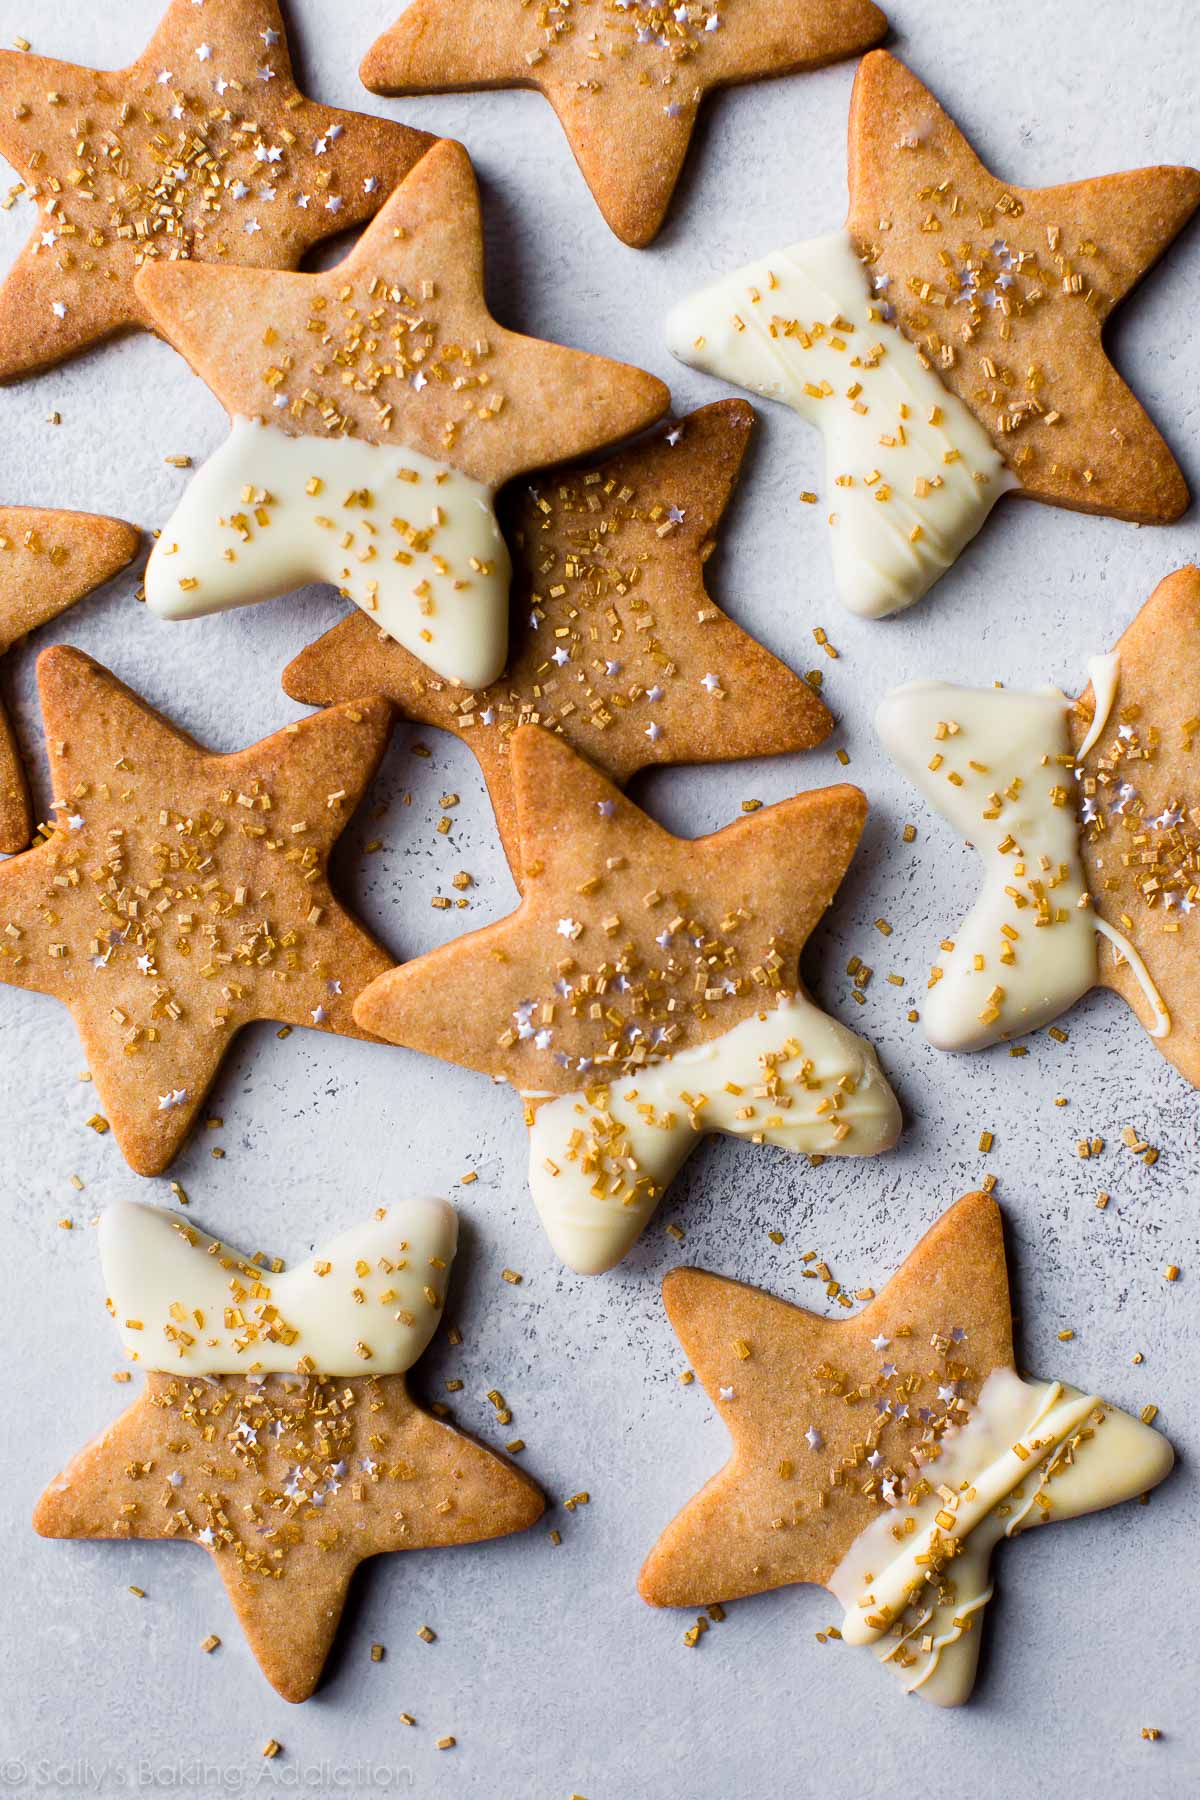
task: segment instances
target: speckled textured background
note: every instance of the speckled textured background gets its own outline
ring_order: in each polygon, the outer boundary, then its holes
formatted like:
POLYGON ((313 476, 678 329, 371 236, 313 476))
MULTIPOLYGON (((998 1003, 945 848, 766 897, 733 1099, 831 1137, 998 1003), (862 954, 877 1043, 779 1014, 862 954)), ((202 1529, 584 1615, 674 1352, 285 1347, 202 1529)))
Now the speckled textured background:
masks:
MULTIPOLYGON (((819 999, 875 1040, 905 1104, 908 1132, 896 1155, 813 1170, 782 1152, 710 1142, 690 1162, 661 1217, 618 1273, 587 1283, 554 1266, 524 1191, 525 1134, 511 1094, 403 1052, 259 1028, 242 1038, 213 1099, 224 1128, 200 1135, 175 1168, 199 1224, 294 1259, 318 1239, 411 1189, 445 1190, 463 1207, 464 1243, 450 1302, 465 1344, 432 1348, 414 1385, 432 1398, 457 1376, 456 1416, 496 1440, 486 1389, 501 1387, 528 1448, 522 1463, 559 1499, 586 1487, 591 1504, 497 1545, 387 1559, 361 1573, 325 1685, 303 1709, 287 1708, 258 1676, 207 1558, 178 1547, 40 1543, 27 1522, 41 1485, 125 1400, 99 1275, 89 1223, 110 1199, 170 1200, 83 1126, 94 1104, 67 1014, 41 997, 0 991, 6 1244, 2 1332, 5 1679, 0 1709, 0 1789, 223 1791, 259 1782, 483 1800, 750 1800, 761 1794, 1019 1793, 1180 1796, 1198 1785, 1196 1616, 1197 1100, 1111 995, 1076 1008, 1063 1046, 1039 1034, 1025 1059, 937 1056, 908 1022, 932 949, 973 895, 970 859, 882 763, 869 718, 886 685, 919 674, 1076 687, 1163 574, 1200 553, 1197 513, 1161 532, 1008 502, 930 600, 900 620, 877 625, 840 616, 830 585, 820 510, 795 504, 800 488, 821 486, 819 441, 790 413, 767 409, 711 576, 725 607, 798 668, 821 662, 840 727, 827 749, 799 759, 658 775, 636 791, 658 818, 687 834, 727 822, 743 797, 775 798, 840 777, 837 744, 874 804, 865 846, 807 969, 819 999), (1181 1467, 1151 1502, 1027 1539, 1004 1554, 975 1701, 955 1715, 906 1701, 867 1656, 813 1641, 836 1610, 818 1589, 793 1589, 734 1606, 694 1651, 681 1642, 691 1616, 649 1611, 634 1593, 636 1569, 660 1527, 725 1456, 725 1437, 701 1390, 676 1384, 683 1358, 658 1304, 658 1277, 682 1257, 815 1303, 798 1259, 814 1247, 849 1286, 881 1282, 928 1223, 989 1167, 1000 1179, 1027 1367, 1093 1387, 1133 1410, 1153 1400, 1181 1467), (879 970, 860 1009, 844 969, 855 951, 879 970), (1119 1146, 1128 1123, 1162 1148, 1150 1170, 1119 1146), (1086 1132, 1109 1142, 1099 1162, 1080 1163, 1074 1141, 1086 1132), (827 664, 810 636, 823 623, 843 654, 827 664), (286 1750, 269 1766, 258 1752, 272 1734, 286 1750)), ((829 230, 842 219, 849 66, 735 92, 710 104, 669 226, 649 252, 627 251, 606 233, 547 105, 531 93, 376 103, 354 73, 394 0, 293 0, 290 12, 301 77, 317 99, 383 111, 467 141, 485 187, 492 308, 504 323, 640 363, 669 380, 681 408, 723 391, 668 361, 659 324, 673 297, 779 243, 829 230)), ((1045 184, 1153 161, 1200 161, 1193 80, 1200 58, 1200 16, 1190 0, 1143 8, 1109 0, 892 0, 895 42, 1002 175, 1045 184)), ((165 520, 186 479, 164 457, 209 454, 226 432, 220 408, 167 347, 139 336, 0 394, 0 486, 7 500, 165 520)), ((400 959, 508 910, 514 899, 473 759, 443 736, 421 761, 403 727, 342 857, 349 894, 400 959), (469 912, 430 909, 462 868, 476 875, 469 912), (449 837, 434 831, 445 789, 463 796, 449 837)), ((39 635, 80 644, 215 748, 241 747, 296 715, 276 674, 340 609, 328 590, 189 625, 160 625, 136 607, 128 578, 39 635)), ((1115 354, 1200 488, 1200 235, 1194 226, 1110 334, 1115 354)), ((38 51, 113 68, 141 51, 161 0, 0 0, 0 41, 24 32, 38 51)), ((11 657, 1 679, 40 762, 31 646, 11 657)), ((26 201, 0 217, 3 265, 34 222, 26 201)))

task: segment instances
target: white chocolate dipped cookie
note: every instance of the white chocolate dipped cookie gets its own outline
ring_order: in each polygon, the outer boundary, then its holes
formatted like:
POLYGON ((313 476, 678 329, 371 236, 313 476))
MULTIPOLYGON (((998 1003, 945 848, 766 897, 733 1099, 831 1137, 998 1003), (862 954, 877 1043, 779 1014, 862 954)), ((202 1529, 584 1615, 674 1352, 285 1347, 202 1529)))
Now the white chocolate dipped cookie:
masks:
POLYGON ((598 1274, 622 1260, 642 1231, 688 1152, 707 1133, 718 1132, 816 1155, 874 1155, 893 1146, 900 1132, 900 1110, 871 1046, 821 1011, 803 992, 797 965, 804 943, 836 892, 861 833, 867 805, 858 790, 846 786, 809 793, 759 811, 708 837, 686 842, 665 832, 560 738, 528 725, 510 738, 523 899, 512 916, 387 973, 362 995, 355 1015, 364 1030, 508 1081, 522 1097, 530 1136, 530 1180, 534 1199, 556 1252, 579 1273, 598 1274))
POLYGON ((663 1280, 664 1301, 673 1327, 733 1441, 731 1458, 666 1529, 643 1566, 639 1591, 653 1605, 697 1607, 795 1583, 817 1583, 832 1591, 844 1614, 821 1641, 870 1648, 907 1691, 944 1707, 964 1703, 974 1685, 986 1607, 993 1594, 990 1559, 996 1546, 1031 1529, 1133 1499, 1157 1485, 1173 1467, 1172 1446, 1149 1425, 1101 1399, 1058 1382, 1023 1379, 1015 1370, 1010 1299, 999 1209, 990 1194, 968 1194, 940 1218, 884 1289, 849 1319, 826 1319, 756 1289, 697 1269, 676 1268, 663 1280))
POLYGON ((942 941, 929 974, 923 1017, 927 1036, 939 1049, 976 1050, 1051 1023, 1095 985, 1109 985, 1126 998, 1156 1045, 1193 1085, 1200 1084, 1200 941, 1191 916, 1200 908, 1200 817, 1192 768, 1192 745, 1200 739, 1200 572, 1188 567, 1163 581, 1111 653, 1089 659, 1090 686, 1078 702, 1051 688, 1032 693, 923 680, 891 691, 880 706, 876 724, 889 755, 978 853, 984 870, 980 898, 955 932, 942 941))
POLYGON ((849 130, 849 212, 845 231, 774 251, 679 303, 666 320, 667 345, 687 364, 788 405, 821 430, 825 440, 825 485, 818 501, 831 532, 836 590, 850 611, 877 618, 915 604, 958 556, 1005 493, 1016 492, 1056 505, 1152 523, 1173 521, 1187 506, 1187 485, 1167 446, 1108 360, 1100 338, 1106 318, 1200 205, 1200 173, 1187 168, 1155 168, 1048 189, 1019 188, 993 177, 930 93, 896 58, 876 50, 863 59, 856 78, 849 130))
POLYGON ((147 1375, 138 1398, 53 1480, 35 1507, 34 1527, 43 1537, 172 1541, 199 1546, 210 1553, 263 1674, 286 1700, 305 1700, 317 1686, 355 1568, 374 1554, 480 1541, 528 1528, 542 1512, 543 1498, 534 1484, 498 1456, 422 1411, 406 1392, 404 1375, 426 1347, 441 1318, 457 1239, 457 1216, 445 1200, 417 1199, 395 1203, 320 1247, 293 1270, 233 1251, 175 1214, 131 1205, 112 1208, 99 1223, 108 1306, 128 1354, 147 1375))
POLYGON ((491 318, 484 299, 481 207, 470 161, 461 145, 441 140, 400 186, 344 262, 325 274, 289 275, 178 262, 145 267, 137 291, 150 316, 225 405, 234 426, 229 441, 193 479, 152 554, 145 583, 149 608, 163 618, 190 619, 282 594, 309 580, 329 581, 439 677, 471 689, 495 680, 506 663, 510 562, 493 510, 496 491, 512 475, 603 446, 649 424, 667 409, 664 385, 638 369, 508 332, 491 318))

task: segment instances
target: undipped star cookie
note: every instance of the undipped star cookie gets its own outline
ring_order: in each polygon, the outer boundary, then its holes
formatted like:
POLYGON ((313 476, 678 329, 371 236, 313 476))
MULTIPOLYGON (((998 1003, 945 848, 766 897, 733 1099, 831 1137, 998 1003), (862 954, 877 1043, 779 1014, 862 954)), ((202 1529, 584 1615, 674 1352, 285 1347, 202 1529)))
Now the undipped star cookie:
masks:
MULTIPOLYGON (((139 535, 135 528, 117 519, 67 512, 12 507, 0 509, 0 656, 26 635, 56 617, 124 569, 137 553, 139 535)), ((28 790, 18 745, 7 715, 0 706, 0 852, 11 855, 27 847, 33 829, 28 790)))
POLYGON ((627 244, 643 247, 660 229, 686 156, 701 101, 708 91, 760 78, 812 69, 866 50, 886 36, 887 18, 870 0, 687 0, 681 5, 658 0, 554 0, 530 6, 527 0, 412 0, 395 25, 376 42, 362 63, 362 80, 375 93, 407 94, 467 89, 522 87, 539 89, 555 108, 584 178, 612 231, 627 244))
POLYGON ((1148 524, 1173 522, 1189 503, 1184 477, 1159 433, 1107 358, 1101 335, 1107 317, 1168 246, 1200 204, 1200 172, 1186 167, 1157 167, 1045 189, 1020 188, 992 176, 929 91, 893 56, 875 51, 860 64, 850 113, 849 216, 843 232, 779 250, 678 305, 667 321, 669 347, 685 362, 789 405, 822 430, 828 483, 821 503, 830 524, 836 582, 842 602, 859 614, 882 616, 913 604, 954 561, 1005 492, 1148 524))
POLYGON ((813 687, 756 643, 711 601, 703 572, 749 441, 754 416, 748 404, 733 399, 703 408, 600 464, 540 478, 515 500, 508 537, 514 553, 508 666, 502 678, 482 691, 464 690, 438 678, 360 612, 351 616, 302 653, 283 673, 284 691, 299 701, 317 705, 363 693, 384 693, 406 717, 454 732, 474 751, 484 772, 504 847, 519 883, 516 815, 508 753, 513 731, 527 722, 553 729, 621 787, 646 765, 732 760, 808 748, 826 738, 834 722, 813 687))
POLYGON ((530 1136, 530 1181, 536 1205, 557 1254, 580 1273, 597 1274, 617 1264, 635 1242, 689 1151, 705 1133, 719 1132, 819 1155, 872 1155, 895 1144, 900 1112, 871 1046, 815 1007, 799 982, 798 956, 845 874, 865 822, 866 798, 850 785, 809 792, 746 817, 711 836, 685 842, 664 831, 561 739, 533 725, 514 732, 510 752, 524 898, 515 914, 388 973, 360 995, 354 1017, 366 1031, 507 1081, 522 1094, 530 1136))
POLYGON ((984 866, 983 892, 953 938, 944 940, 930 975, 923 1020, 928 1037, 941 1050, 974 1050, 1048 1024, 1096 984, 1106 985, 1125 997, 1160 1049, 1192 1084, 1200 1087, 1200 924, 1189 917, 1200 902, 1200 797, 1195 766, 1200 752, 1200 570, 1190 566, 1164 579, 1110 654, 1089 658, 1090 687, 1076 703, 1052 687, 1031 693, 999 687, 977 690, 934 680, 894 689, 879 708, 878 729, 890 754, 933 804, 977 848, 984 866))
POLYGON ((189 260, 294 269, 315 243, 368 220, 435 139, 399 124, 315 104, 301 96, 294 81, 278 0, 173 0, 144 54, 126 70, 101 72, 16 51, 0 51, 0 150, 19 172, 40 210, 39 226, 0 288, 0 381, 44 368, 123 329, 155 326, 134 285, 138 270, 150 262, 189 260))
POLYGON ((404 1376, 431 1339, 441 1316, 457 1237, 457 1216, 445 1200, 411 1200, 379 1210, 371 1220, 342 1233, 292 1270, 246 1258, 167 1212, 128 1204, 109 1209, 98 1227, 109 1308, 127 1352, 147 1376, 139 1398, 50 1484, 35 1508, 34 1527, 43 1537, 174 1541, 208 1550, 263 1674, 287 1701, 303 1701, 315 1689, 337 1629, 350 1582, 359 1563, 382 1553, 471 1543, 524 1530, 543 1513, 543 1498, 534 1484, 495 1454, 422 1411, 407 1394, 404 1376))
POLYGON ((329 580, 441 677, 474 688, 496 680, 506 660, 509 560, 494 514, 494 491, 511 476, 612 442, 660 417, 670 400, 665 386, 640 370, 512 333, 492 320, 484 299, 482 227, 478 192, 467 152, 447 139, 428 152, 344 262, 326 274, 298 275, 162 263, 143 269, 137 290, 158 324, 224 404, 234 424, 230 439, 193 480, 151 557, 145 586, 150 609, 168 618, 190 618, 286 593, 310 579, 329 580))
POLYGON ((1158 1484, 1173 1466, 1172 1447, 1147 1425, 1097 1398, 1058 1382, 1023 1379, 1015 1369, 1008 1284, 1000 1213, 991 1196, 975 1192, 958 1201, 927 1234, 881 1294, 850 1319, 830 1320, 728 1279, 686 1267, 668 1273, 662 1289, 670 1322, 733 1439, 733 1456, 664 1532, 642 1568, 639 1591, 654 1606, 697 1606, 803 1582, 830 1589, 845 1614, 836 1636, 852 1646, 870 1645, 907 1690, 944 1706, 962 1703, 974 1684, 993 1547, 1024 1530, 1125 1501, 1158 1484))
POLYGON ((0 866, 0 983, 49 994, 67 1005, 79 1030, 103 1111, 96 1123, 112 1129, 127 1162, 141 1175, 159 1174, 177 1155, 237 1030, 258 1018, 357 1036, 350 1013, 354 997, 392 961, 343 910, 329 889, 329 854, 378 766, 390 732, 391 708, 381 697, 343 705, 289 726, 253 747, 226 756, 207 752, 82 652, 58 646, 39 657, 38 674, 56 819, 35 847, 0 866))

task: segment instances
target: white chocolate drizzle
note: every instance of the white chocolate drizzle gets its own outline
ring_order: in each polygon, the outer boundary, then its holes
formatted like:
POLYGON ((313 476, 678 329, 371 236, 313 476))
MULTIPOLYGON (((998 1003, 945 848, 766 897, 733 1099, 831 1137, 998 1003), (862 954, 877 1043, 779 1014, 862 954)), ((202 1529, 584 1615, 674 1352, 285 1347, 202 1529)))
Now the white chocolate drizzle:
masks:
POLYGON ((149 609, 165 619, 191 619, 286 594, 312 580, 329 581, 399 643, 445 680, 477 689, 499 677, 507 656, 510 557, 495 517, 493 489, 414 450, 343 437, 292 436, 275 426, 236 417, 227 443, 195 474, 153 551, 145 577, 149 609))
POLYGON ((1095 1397, 1057 1383, 1025 1382, 1009 1369, 997 1368, 989 1375, 965 1425, 942 1438, 939 1456, 903 1500, 874 1519, 853 1543, 828 1584, 845 1609, 841 1635, 851 1645, 872 1645, 909 1691, 947 1707, 964 1702, 973 1684, 981 1634, 973 1628, 993 1592, 988 1573, 991 1551, 999 1541, 1029 1528, 1120 1503, 1156 1485, 1170 1470, 1174 1456, 1169 1442, 1147 1425, 1095 1397))
POLYGON ((1140 953, 1125 933, 1095 913, 1093 919, 1095 930, 1110 942, 1119 956, 1126 960, 1154 1015, 1154 1023, 1144 1027, 1152 1038, 1161 1039, 1169 1035, 1172 1025, 1170 1012, 1140 953))
POLYGON ((427 1346, 440 1319, 457 1239, 457 1214, 444 1199, 413 1198, 381 1210, 384 1214, 340 1234, 293 1269, 278 1273, 197 1230, 175 1213, 135 1204, 115 1205, 102 1214, 98 1233, 109 1307, 129 1357, 148 1370, 196 1375, 304 1373, 338 1376, 401 1374, 411 1367, 427 1346))
POLYGON ((852 612, 877 618, 902 609, 919 600, 975 536, 1000 496, 1019 485, 977 420, 891 320, 885 291, 877 295, 846 231, 774 252, 678 304, 666 320, 667 347, 685 363, 789 406, 822 431, 825 440, 827 487, 824 504, 831 528, 835 577, 839 598, 852 612))
POLYGON ((1090 658, 1087 667, 1095 699, 1095 711, 1090 727, 1076 754, 1078 762, 1082 762, 1100 739, 1111 715, 1119 685, 1120 657, 1118 651, 1090 658))
POLYGON ((820 1155, 874 1155, 895 1145, 901 1128, 900 1110, 871 1045, 822 1011, 804 995, 785 995, 777 1007, 752 1015, 719 1036, 638 1071, 637 1075, 557 1097, 525 1096, 531 1114, 530 1181, 535 1203, 552 1245, 564 1262, 581 1274, 597 1274, 617 1265, 640 1235, 677 1170, 702 1136, 715 1132, 820 1155))

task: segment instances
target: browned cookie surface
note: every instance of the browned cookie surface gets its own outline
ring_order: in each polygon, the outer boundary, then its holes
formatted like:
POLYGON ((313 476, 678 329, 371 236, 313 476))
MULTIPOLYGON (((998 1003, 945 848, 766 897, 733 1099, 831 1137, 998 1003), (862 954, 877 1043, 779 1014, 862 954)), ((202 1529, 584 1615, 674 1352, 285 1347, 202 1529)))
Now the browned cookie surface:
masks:
POLYGON ((155 259, 295 268, 313 244, 369 219, 434 140, 400 124, 315 104, 302 96, 294 83, 283 18, 276 0, 172 0, 144 54, 125 70, 101 72, 13 50, 0 51, 0 151, 16 167, 39 206, 39 226, 0 288, 0 380, 43 368, 124 328, 154 325, 133 284, 139 270, 155 259))
POLYGON ((362 65, 363 82, 378 93, 413 93, 476 88, 527 87, 540 89, 554 106, 585 179, 610 228, 625 242, 638 247, 652 240, 663 221, 688 148, 700 103, 707 91, 754 78, 809 69, 858 53, 884 37, 888 21, 871 0, 688 0, 683 6, 652 0, 635 8, 614 0, 559 0, 555 5, 528 5, 522 0, 470 0, 414 0, 369 51, 362 65))
POLYGON ((322 712, 232 756, 205 751, 84 654, 62 646, 42 653, 38 674, 57 818, 48 838, 0 867, 0 982, 52 995, 68 1006, 81 1036, 102 1111, 130 1165, 142 1175, 162 1172, 183 1143, 234 1034, 253 1019, 267 1019, 354 1035, 353 999, 392 959, 345 913, 329 888, 329 853, 379 764, 390 731, 391 707, 380 697, 322 712))
POLYGON ((154 1373, 133 1405, 71 1462, 43 1493, 34 1513, 34 1528, 46 1538, 159 1539, 200 1545, 209 1551, 264 1675, 287 1701, 303 1701, 314 1690, 337 1629, 350 1580, 360 1562, 385 1552, 464 1544, 523 1530, 539 1518, 545 1502, 533 1483, 492 1452, 424 1413, 408 1396, 403 1376, 284 1379, 236 1376, 202 1379, 154 1373))
POLYGON ((504 919, 387 973, 362 994, 354 1010, 359 1025, 378 1036, 508 1080, 525 1093, 565 1093, 579 1089, 581 1075, 600 1083, 722 1034, 797 985, 799 952, 830 903, 855 851, 866 817, 865 796, 849 785, 813 791, 746 816, 718 833, 695 840, 676 839, 647 816, 562 740, 538 727, 522 727, 512 738, 511 758, 524 889, 520 909, 504 919))
POLYGON ((1109 314, 1166 249, 1200 204, 1200 172, 1187 167, 1148 168, 1049 188, 1020 187, 991 173, 933 96, 901 62, 878 50, 862 61, 856 81, 850 121, 848 229, 902 330, 924 351, 940 377, 980 420, 1030 496, 1055 504, 1150 523, 1170 523, 1188 506, 1188 487, 1167 445, 1107 357, 1101 335, 1109 314))
POLYGON ((346 259, 329 272, 307 276, 190 263, 148 264, 138 278, 138 292, 158 328, 175 344, 233 417, 262 418, 292 436, 345 437, 414 449, 493 487, 522 471, 593 450, 649 424, 666 410, 670 396, 661 382, 636 368, 513 333, 498 325, 487 310, 483 279, 483 235, 478 191, 470 160, 462 146, 443 139, 417 165, 346 259))
POLYGON ((999 1209, 989 1194, 966 1195, 930 1229, 883 1291, 850 1319, 827 1319, 730 1279, 683 1267, 664 1278, 664 1299, 673 1328, 734 1441, 731 1458, 664 1531, 643 1567, 639 1584, 643 1597, 655 1605, 698 1605, 800 1582, 825 1584, 857 1536, 879 1515, 887 1488, 911 1470, 915 1450, 936 1479, 937 1444, 948 1429, 963 1422, 991 1370, 1013 1367, 1011 1306, 999 1209))

